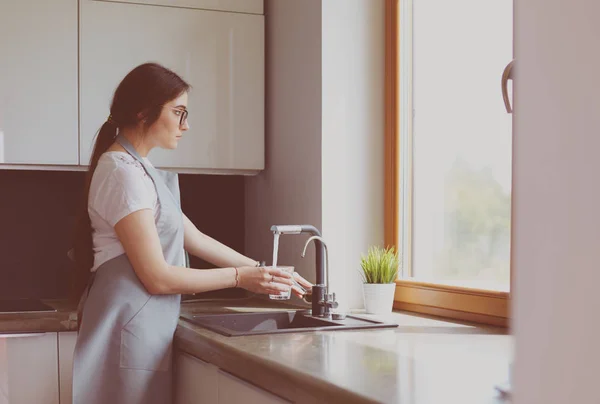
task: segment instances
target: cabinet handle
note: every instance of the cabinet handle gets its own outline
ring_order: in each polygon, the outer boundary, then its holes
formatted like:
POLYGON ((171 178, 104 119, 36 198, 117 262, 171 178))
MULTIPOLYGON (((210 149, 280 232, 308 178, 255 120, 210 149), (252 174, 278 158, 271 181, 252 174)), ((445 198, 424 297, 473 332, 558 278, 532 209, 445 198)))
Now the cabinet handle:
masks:
POLYGON ((513 59, 505 68, 502 75, 502 81, 501 85, 503 98, 507 113, 512 113, 512 110, 508 94, 508 88, 507 84, 509 79, 512 81, 513 77, 512 71, 515 60, 513 59))
POLYGON ((0 332, 0 339, 5 338, 20 338, 39 337, 44 336, 48 333, 45 332, 41 332, 43 333, 25 333, 5 334, 1 334, 0 332))

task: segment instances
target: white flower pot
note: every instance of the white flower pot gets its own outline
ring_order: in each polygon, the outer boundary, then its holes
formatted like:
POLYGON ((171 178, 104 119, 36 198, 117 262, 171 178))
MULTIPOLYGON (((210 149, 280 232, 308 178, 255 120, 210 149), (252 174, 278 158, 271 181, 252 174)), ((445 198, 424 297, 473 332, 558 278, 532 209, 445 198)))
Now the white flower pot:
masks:
POLYGON ((384 314, 392 312, 394 296, 396 285, 395 283, 385 284, 370 284, 364 283, 363 286, 365 308, 368 314, 384 314))

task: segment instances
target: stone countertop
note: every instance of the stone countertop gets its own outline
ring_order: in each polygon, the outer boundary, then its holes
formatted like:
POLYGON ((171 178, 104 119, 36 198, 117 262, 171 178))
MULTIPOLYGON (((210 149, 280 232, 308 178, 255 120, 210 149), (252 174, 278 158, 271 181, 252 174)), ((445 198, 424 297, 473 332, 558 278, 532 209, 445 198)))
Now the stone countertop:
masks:
MULTIPOLYGON (((217 366, 227 372, 293 402, 300 403, 370 403, 374 402, 422 404, 437 403, 502 403, 494 387, 506 382, 513 349, 513 339, 503 328, 485 327, 438 320, 406 313, 396 312, 373 318, 398 323, 397 329, 302 332, 296 333, 227 337, 181 320, 175 336, 176 348, 217 366)), ((236 302, 188 302, 182 304, 182 313, 209 313, 275 310, 291 308, 259 299, 236 302)))
MULTIPOLYGON (((294 333, 228 337, 194 325, 181 319, 175 335, 176 348, 217 366, 223 370, 295 403, 369 403, 373 402, 423 404, 446 402, 466 404, 475 403, 502 403, 495 390, 495 386, 506 382, 513 349, 513 338, 502 328, 484 327, 433 319, 408 313, 395 312, 385 316, 372 316, 377 319, 398 323, 399 327, 394 329, 303 332, 294 333)), ((16 333, 75 331, 77 326, 76 308, 64 301, 43 300, 58 310, 50 313, 0 313, 0 334, 16 333)), ((182 302, 182 313, 250 312, 294 309, 299 307, 260 299, 182 302)))
POLYGON ((42 302, 51 306, 57 310, 54 312, 48 312, 12 313, 0 312, 0 334, 17 333, 31 333, 52 332, 77 331, 77 319, 76 306, 64 300, 42 300, 42 302))

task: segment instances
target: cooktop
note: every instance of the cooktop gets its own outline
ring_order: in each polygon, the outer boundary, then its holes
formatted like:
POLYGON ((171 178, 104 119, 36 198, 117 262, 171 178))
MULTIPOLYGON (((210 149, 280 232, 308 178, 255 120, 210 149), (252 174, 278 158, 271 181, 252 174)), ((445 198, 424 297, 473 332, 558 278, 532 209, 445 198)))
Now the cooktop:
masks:
POLYGON ((34 312, 54 312, 57 310, 52 307, 43 303, 38 299, 0 299, 0 313, 14 313, 25 312, 29 313, 34 312))

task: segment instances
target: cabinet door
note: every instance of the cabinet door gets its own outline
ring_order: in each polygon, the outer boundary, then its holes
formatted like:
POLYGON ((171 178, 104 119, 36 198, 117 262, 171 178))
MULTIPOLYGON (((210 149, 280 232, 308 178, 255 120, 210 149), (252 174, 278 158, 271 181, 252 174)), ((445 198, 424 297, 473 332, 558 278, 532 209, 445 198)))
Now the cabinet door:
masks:
MULTIPOLYGON (((263 0, 111 0, 109 1, 132 3, 177 7, 181 7, 235 12, 258 14, 263 14, 263 0)), ((97 0, 101 2, 106 0, 97 0)))
POLYGON ((78 165, 78 97, 77 0, 19 0, 15 1, 0 1, 0 164, 78 165))
POLYGON ((12 334, 0 334, 0 404, 59 404, 59 391, 57 345, 57 333, 42 333, 38 334, 22 334, 18 335, 12 334))
POLYGON ((73 356, 77 339, 77 332, 60 332, 58 335, 58 353, 60 400, 60 404, 72 404, 72 391, 73 369, 73 356))
POLYGON ((88 165, 93 137, 108 115, 113 92, 124 76, 137 65, 150 61, 158 62, 175 71, 193 86, 188 103, 190 129, 179 143, 178 150, 153 150, 149 157, 155 166, 175 168, 260 170, 264 168, 264 16, 200 10, 86 0, 81 0, 81 164, 88 165))
POLYGON ((207 363, 185 353, 179 352, 175 358, 174 380, 175 404, 216 404, 218 401, 218 368, 211 364, 207 363))
POLYGON ((281 398, 242 380, 219 369, 218 376, 219 404, 235 404, 239 403, 250 404, 282 404, 290 402, 281 398))

